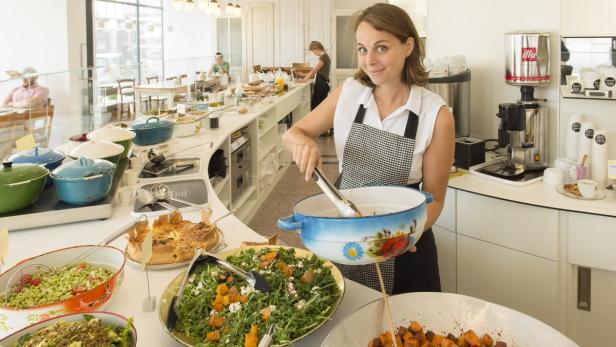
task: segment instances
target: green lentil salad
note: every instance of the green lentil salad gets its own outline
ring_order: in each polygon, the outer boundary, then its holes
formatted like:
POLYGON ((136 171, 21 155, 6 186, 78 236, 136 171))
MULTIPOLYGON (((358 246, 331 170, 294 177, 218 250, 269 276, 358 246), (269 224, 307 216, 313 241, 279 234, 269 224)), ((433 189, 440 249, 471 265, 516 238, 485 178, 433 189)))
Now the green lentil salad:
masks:
POLYGON ((26 308, 58 302, 65 300, 81 292, 89 290, 96 287, 109 279, 113 276, 112 272, 106 269, 94 266, 88 263, 81 263, 73 266, 55 271, 45 271, 37 273, 33 275, 24 275, 21 280, 22 284, 21 288, 15 291, 7 300, 2 296, 0 299, 0 305, 5 307, 22 308, 26 308))
POLYGON ((84 315, 82 320, 70 321, 72 322, 61 321, 40 329, 33 333, 25 335, 18 340, 14 347, 31 347, 54 346, 81 347, 129 347, 133 346, 132 325, 132 318, 128 320, 127 326, 114 326, 103 323, 100 319, 90 315, 84 315))
POLYGON ((341 293, 329 267, 324 266, 324 261, 313 255, 309 257, 299 257, 294 249, 276 248, 244 249, 236 255, 226 257, 228 262, 246 271, 255 270, 265 277, 271 289, 270 293, 255 291, 246 282, 216 266, 209 264, 199 266, 189 279, 178 312, 179 319, 175 329, 186 335, 194 346, 201 347, 226 346, 255 346, 254 341, 260 340, 273 324, 274 329, 272 346, 286 345, 318 326, 332 314, 332 307, 340 297, 341 293), (229 293, 222 306, 219 299, 224 293, 229 293), (253 330, 258 330, 258 335, 249 336, 253 330), (240 299, 232 299, 235 292, 240 299))

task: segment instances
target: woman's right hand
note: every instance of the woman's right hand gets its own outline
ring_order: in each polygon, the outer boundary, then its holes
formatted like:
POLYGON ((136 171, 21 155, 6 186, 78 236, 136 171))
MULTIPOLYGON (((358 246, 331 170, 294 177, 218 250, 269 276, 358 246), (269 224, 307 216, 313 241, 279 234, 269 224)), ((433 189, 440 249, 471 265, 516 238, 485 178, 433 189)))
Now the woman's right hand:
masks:
POLYGON ((313 173, 315 167, 321 167, 322 163, 322 159, 320 150, 318 146, 315 141, 307 137, 301 144, 294 144, 292 149, 293 159, 297 166, 298 166, 301 173, 305 173, 305 180, 308 181, 310 180, 313 173))

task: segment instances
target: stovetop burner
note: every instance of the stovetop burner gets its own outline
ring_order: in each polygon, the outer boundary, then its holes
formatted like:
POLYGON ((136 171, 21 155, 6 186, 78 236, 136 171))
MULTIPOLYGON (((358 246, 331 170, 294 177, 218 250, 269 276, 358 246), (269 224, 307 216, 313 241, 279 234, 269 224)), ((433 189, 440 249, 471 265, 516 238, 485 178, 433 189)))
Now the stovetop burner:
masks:
POLYGON ((139 178, 155 178, 172 176, 193 174, 199 172, 200 158, 173 158, 171 159, 167 159, 161 163, 157 163, 147 162, 144 166, 140 174, 139 178))

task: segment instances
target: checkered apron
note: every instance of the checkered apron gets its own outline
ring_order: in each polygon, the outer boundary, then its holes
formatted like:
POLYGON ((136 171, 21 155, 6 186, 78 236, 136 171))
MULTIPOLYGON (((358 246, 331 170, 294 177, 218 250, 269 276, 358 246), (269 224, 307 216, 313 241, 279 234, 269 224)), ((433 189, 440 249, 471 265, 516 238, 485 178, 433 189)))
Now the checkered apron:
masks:
MULTIPOLYGON (((366 109, 360 105, 351 128, 343 153, 343 165, 342 172, 336 184, 341 189, 353 188, 366 186, 389 185, 406 186, 411 169, 418 123, 418 116, 409 110, 404 136, 377 129, 363 124, 366 109)), ((362 265, 352 265, 336 264, 345 277, 358 282, 379 291, 381 290, 380 285, 374 264, 362 265)), ((386 291, 390 295, 394 289, 395 257, 381 263, 380 264, 386 291)))

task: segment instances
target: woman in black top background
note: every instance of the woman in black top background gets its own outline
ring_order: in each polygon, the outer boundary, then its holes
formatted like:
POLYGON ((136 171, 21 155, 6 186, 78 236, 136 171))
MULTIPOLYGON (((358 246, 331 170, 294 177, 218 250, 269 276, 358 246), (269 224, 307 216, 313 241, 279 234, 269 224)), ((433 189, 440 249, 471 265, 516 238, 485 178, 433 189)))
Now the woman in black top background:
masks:
POLYGON ((309 49, 315 56, 319 57, 313 69, 308 73, 297 72, 298 76, 303 77, 299 82, 306 82, 314 77, 315 77, 313 92, 311 102, 311 110, 317 107, 327 96, 330 89, 329 85, 331 61, 330 57, 325 51, 324 47, 319 41, 312 41, 309 45, 309 49))

